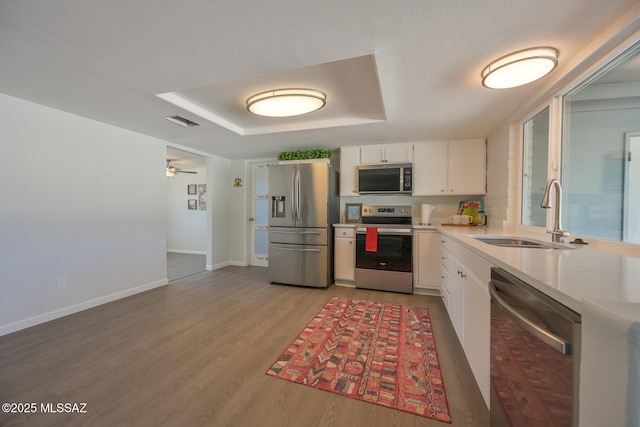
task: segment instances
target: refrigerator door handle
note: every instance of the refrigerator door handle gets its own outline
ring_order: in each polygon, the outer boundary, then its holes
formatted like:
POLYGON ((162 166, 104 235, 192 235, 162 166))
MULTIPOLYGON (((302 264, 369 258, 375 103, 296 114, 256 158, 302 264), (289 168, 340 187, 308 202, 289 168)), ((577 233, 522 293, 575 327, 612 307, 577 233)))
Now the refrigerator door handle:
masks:
POLYGON ((295 182, 296 170, 295 168, 292 172, 291 177, 291 203, 290 201, 292 219, 295 224, 296 218, 296 202, 295 197, 296 193, 295 188, 295 182))
POLYGON ((298 168, 296 166, 295 177, 295 181, 296 201, 295 199, 296 207, 296 222, 300 222, 300 173, 298 168))
POLYGON ((320 249, 308 248, 295 248, 279 247, 273 246, 272 249, 280 250, 284 251, 303 252, 313 252, 320 253, 321 251, 320 249))
POLYGON ((318 231, 283 231, 275 230, 272 228, 270 228, 271 232, 275 234, 294 234, 298 235, 305 234, 316 235, 320 235, 322 234, 318 231))

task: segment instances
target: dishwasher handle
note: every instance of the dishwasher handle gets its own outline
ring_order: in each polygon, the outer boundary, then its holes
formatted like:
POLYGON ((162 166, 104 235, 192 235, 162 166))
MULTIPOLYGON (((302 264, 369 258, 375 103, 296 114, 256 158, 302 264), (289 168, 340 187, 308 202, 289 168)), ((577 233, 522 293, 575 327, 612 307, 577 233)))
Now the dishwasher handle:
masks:
POLYGON ((541 328, 530 320, 524 315, 508 304, 505 300, 500 297, 497 289, 494 283, 490 281, 489 286, 489 292, 494 301, 506 310, 518 324, 534 336, 549 345, 554 349, 565 355, 572 355, 572 343, 548 331, 541 328))

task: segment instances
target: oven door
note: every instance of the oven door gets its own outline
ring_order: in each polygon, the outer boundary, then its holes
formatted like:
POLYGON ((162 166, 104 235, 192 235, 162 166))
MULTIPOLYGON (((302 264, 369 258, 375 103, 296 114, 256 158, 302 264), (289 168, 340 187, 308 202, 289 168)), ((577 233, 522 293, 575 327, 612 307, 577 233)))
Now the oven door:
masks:
POLYGON ((407 293, 412 293, 413 289, 412 258, 412 247, 413 233, 411 228, 377 228, 377 251, 366 251, 367 235, 366 228, 356 228, 356 287, 361 288, 382 290, 407 293))

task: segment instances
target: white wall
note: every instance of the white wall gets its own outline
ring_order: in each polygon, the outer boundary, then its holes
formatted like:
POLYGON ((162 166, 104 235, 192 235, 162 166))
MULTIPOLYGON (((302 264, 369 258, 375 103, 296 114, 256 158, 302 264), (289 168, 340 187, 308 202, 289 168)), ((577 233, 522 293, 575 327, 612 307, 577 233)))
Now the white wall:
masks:
POLYGON ((252 208, 248 205, 253 201, 247 199, 247 191, 251 188, 249 180, 250 178, 246 160, 231 160, 229 175, 227 179, 227 185, 229 189, 228 197, 227 201, 229 206, 229 228, 231 237, 229 243, 229 261, 233 265, 245 266, 249 264, 248 257, 248 242, 247 235, 248 219, 252 208), (237 176, 242 177, 243 183, 243 187, 232 187, 233 179, 237 176))
POLYGON ((2 158, 2 179, 0 186, 0 330, 1 335, 134 293, 166 284, 166 142, 16 98, 0 94, 0 114, 2 158), (58 289, 58 277, 66 278, 67 287, 58 289))
POLYGON ((207 168, 208 172, 207 176, 208 205, 207 216, 210 216, 211 229, 207 231, 212 238, 208 241, 208 254, 206 262, 206 269, 213 270, 229 265, 229 244, 234 230, 230 230, 229 224, 230 220, 229 197, 233 181, 230 170, 230 160, 214 156, 207 158, 207 168))
POLYGON ((508 220, 509 196, 509 173, 518 173, 517 170, 510 167, 512 163, 511 158, 517 154, 510 150, 510 125, 505 125, 494 132, 487 140, 487 193, 485 197, 485 207, 490 225, 501 225, 503 221, 508 220))
MULTIPOLYGON (((200 210, 200 206, 195 210, 189 210, 186 203, 190 199, 198 199, 198 195, 189 195, 186 188, 190 184, 207 184, 207 168, 190 168, 189 171, 197 172, 197 174, 179 174, 166 178, 167 188, 167 251, 171 252, 201 254, 206 254, 207 244, 207 210, 200 210)), ((210 196, 210 190, 207 185, 207 204, 209 204, 210 196)))

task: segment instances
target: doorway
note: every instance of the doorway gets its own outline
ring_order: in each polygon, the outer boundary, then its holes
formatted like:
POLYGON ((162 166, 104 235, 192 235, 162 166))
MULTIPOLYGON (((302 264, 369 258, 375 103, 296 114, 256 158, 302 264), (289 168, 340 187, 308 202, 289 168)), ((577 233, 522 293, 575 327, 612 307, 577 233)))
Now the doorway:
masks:
POLYGON ((206 271, 207 239, 208 234, 207 217, 207 157, 168 146, 167 151, 167 240, 167 277, 169 282, 206 271))

